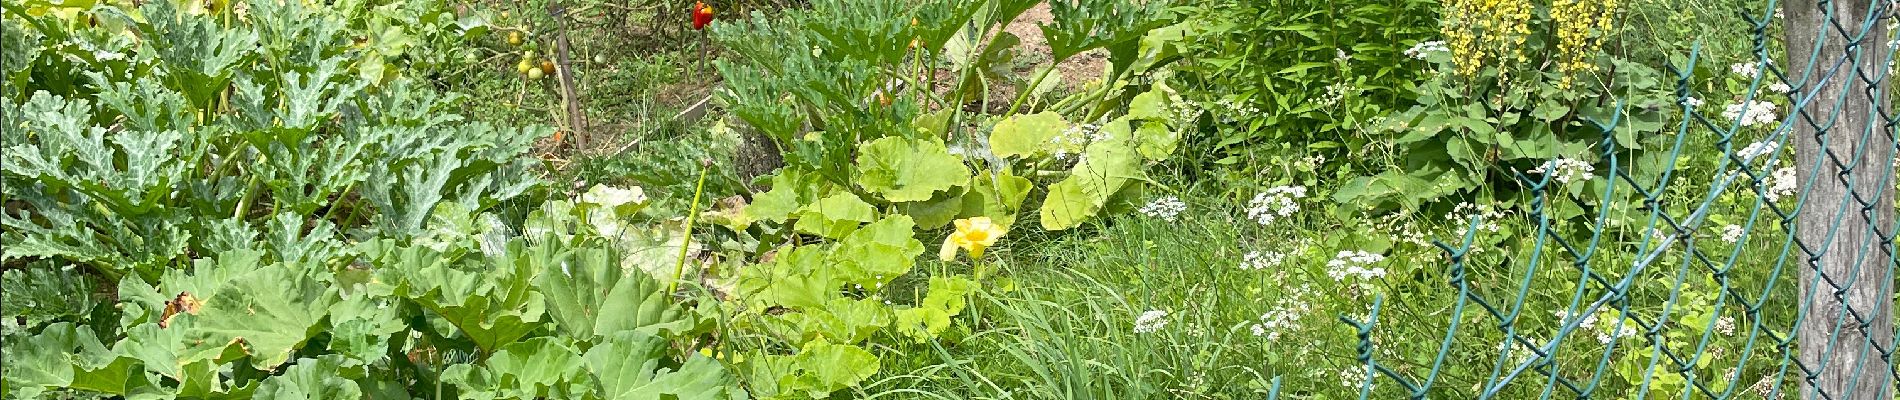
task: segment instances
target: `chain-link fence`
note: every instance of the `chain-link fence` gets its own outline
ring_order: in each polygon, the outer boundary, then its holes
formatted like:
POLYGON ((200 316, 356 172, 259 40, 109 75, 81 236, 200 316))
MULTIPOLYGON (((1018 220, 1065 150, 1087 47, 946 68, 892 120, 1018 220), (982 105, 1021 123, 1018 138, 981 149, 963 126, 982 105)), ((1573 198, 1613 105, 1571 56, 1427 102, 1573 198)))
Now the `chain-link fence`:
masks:
POLYGON ((1389 296, 1375 303, 1369 315, 1340 317, 1360 334, 1358 359, 1368 377, 1361 399, 1401 392, 1416 400, 1470 392, 1482 398, 1714 398, 1891 399, 1899 376, 1894 367, 1893 289, 1896 261, 1894 203, 1897 117, 1892 111, 1888 79, 1893 70, 1891 25, 1896 3, 1870 0, 1794 0, 1744 12, 1754 27, 1755 61, 1734 68, 1754 72, 1744 95, 1729 105, 1703 107, 1693 84, 1699 53, 1670 68, 1677 76, 1677 105, 1684 112, 1673 148, 1645 150, 1667 152, 1661 170, 1638 170, 1629 145, 1616 136, 1622 115, 1592 122, 1607 133, 1595 149, 1609 167, 1607 186, 1581 195, 1556 189, 1549 176, 1518 175, 1532 193, 1524 213, 1536 239, 1534 249, 1505 249, 1518 256, 1477 263, 1471 259, 1478 220, 1463 239, 1437 243, 1449 259, 1442 282, 1459 295, 1453 304, 1442 304, 1431 329, 1443 331, 1438 352, 1424 359, 1400 361, 1375 349, 1381 334, 1415 321, 1380 319, 1381 305, 1404 300, 1389 296), (1474 367, 1482 372, 1477 387, 1447 390, 1443 374, 1452 366, 1474 367), (1720 153, 1715 176, 1679 168, 1677 161, 1720 153), (1556 206, 1584 207, 1587 224, 1551 216, 1556 206), (1496 349, 1494 360, 1459 357, 1473 349, 1496 349))

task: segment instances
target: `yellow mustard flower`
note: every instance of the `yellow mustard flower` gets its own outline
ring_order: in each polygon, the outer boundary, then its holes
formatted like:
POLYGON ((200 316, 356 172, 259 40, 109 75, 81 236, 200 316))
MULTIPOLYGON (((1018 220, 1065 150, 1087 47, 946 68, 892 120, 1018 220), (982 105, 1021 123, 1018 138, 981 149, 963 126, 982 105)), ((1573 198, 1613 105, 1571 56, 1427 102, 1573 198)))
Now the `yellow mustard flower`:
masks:
POLYGON ((940 258, 945 261, 953 260, 956 256, 958 247, 964 249, 969 252, 972 259, 980 258, 984 250, 993 244, 1007 232, 1006 228, 994 223, 989 217, 973 217, 954 221, 956 230, 946 238, 940 250, 940 258))

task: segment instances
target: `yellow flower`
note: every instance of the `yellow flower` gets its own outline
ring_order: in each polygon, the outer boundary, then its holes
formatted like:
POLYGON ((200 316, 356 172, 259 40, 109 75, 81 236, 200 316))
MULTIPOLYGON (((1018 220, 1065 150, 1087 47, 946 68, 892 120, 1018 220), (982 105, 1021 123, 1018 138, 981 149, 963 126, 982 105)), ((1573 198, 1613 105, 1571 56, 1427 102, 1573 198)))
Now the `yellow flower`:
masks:
POLYGON ((957 229, 946 238, 940 250, 940 258, 945 261, 953 260, 956 256, 958 247, 967 250, 973 259, 980 258, 984 250, 995 243, 1000 237, 1006 234, 1006 228, 996 224, 988 217, 974 217, 953 221, 957 229))

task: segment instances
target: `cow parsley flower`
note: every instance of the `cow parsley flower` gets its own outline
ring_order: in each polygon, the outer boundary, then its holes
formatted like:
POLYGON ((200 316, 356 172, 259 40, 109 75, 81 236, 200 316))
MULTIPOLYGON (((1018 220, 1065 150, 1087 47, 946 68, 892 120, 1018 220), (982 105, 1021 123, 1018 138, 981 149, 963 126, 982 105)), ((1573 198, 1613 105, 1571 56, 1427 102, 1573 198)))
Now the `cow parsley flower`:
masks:
POLYGON ((1767 186, 1764 190, 1764 196, 1768 201, 1773 202, 1779 201, 1780 198, 1793 195, 1798 191, 1796 179, 1796 170, 1792 167, 1783 167, 1774 171, 1769 178, 1763 183, 1767 186))
POLYGON ((1420 60, 1424 60, 1430 55, 1434 53, 1441 53, 1450 52, 1446 42, 1442 41, 1430 41, 1418 43, 1403 52, 1405 56, 1420 60))
POLYGON ((1754 79, 1760 74, 1759 66, 1755 63, 1735 63, 1730 66, 1730 71, 1735 74, 1740 76, 1744 79, 1754 79))
POLYGON ((1567 184, 1577 181, 1587 181, 1595 178, 1593 165, 1585 161, 1569 158, 1557 158, 1526 172, 1534 174, 1551 174, 1552 178, 1562 183, 1567 184))
POLYGON ((1704 104, 1703 100, 1696 97, 1690 96, 1682 99, 1682 103, 1692 108, 1696 107, 1700 107, 1704 104))
POLYGON ((1382 267, 1372 267, 1371 265, 1384 261, 1385 257, 1379 254, 1354 250, 1340 251, 1334 259, 1328 262, 1328 275, 1332 277, 1337 281, 1342 281, 1347 277, 1355 277, 1363 279, 1375 279, 1385 276, 1388 272, 1382 267))
POLYGON ((1715 332, 1724 336, 1732 336, 1735 332, 1736 327, 1734 319, 1731 317, 1725 316, 1720 318, 1716 321, 1713 329, 1715 332))
POLYGON ((1779 149, 1780 145, 1772 141, 1765 140, 1752 143, 1746 146, 1742 149, 1736 152, 1736 156, 1745 160, 1752 160, 1756 158, 1768 156, 1774 153, 1779 149))
POLYGON ((1159 330, 1166 326, 1168 322, 1166 319, 1167 311, 1159 310, 1149 310, 1141 314, 1136 318, 1134 332, 1140 334, 1151 333, 1159 330))
POLYGON ((1237 102, 1230 98, 1220 100, 1215 103, 1216 107, 1221 108, 1217 114, 1222 123, 1234 123, 1239 121, 1244 117, 1260 114, 1259 109, 1247 103, 1241 102, 1237 102))
POLYGON ((1787 94, 1793 91, 1792 87, 1785 83, 1778 82, 1769 86, 1768 90, 1778 93, 1787 94))
POLYGON ((1769 399, 1778 398, 1779 390, 1779 384, 1774 375, 1770 374, 1764 376, 1749 388, 1759 394, 1762 398, 1769 399))
POLYGON ((1775 124, 1779 119, 1776 110, 1776 105, 1770 102, 1755 100, 1749 100, 1727 105, 1722 115, 1724 119, 1738 120, 1742 126, 1747 127, 1775 124))
MULTIPOLYGON (((1587 330, 1589 329, 1593 329, 1597 320, 1597 316, 1594 312, 1585 316, 1579 321, 1578 328, 1587 330)), ((1561 325, 1569 322, 1571 315, 1565 311, 1558 311, 1554 314, 1559 320, 1561 325)))
POLYGON ((1306 197, 1307 189, 1303 186, 1277 186, 1256 195, 1250 202, 1247 211, 1248 219, 1263 225, 1270 225, 1282 218, 1288 217, 1301 210, 1298 199, 1306 197))
POLYGON ((1186 210, 1187 205, 1175 196, 1168 196, 1155 200, 1137 210, 1139 212, 1150 217, 1159 218, 1165 221, 1171 222, 1175 221, 1178 214, 1186 210))
POLYGON ((1274 305, 1258 317, 1258 322, 1250 325, 1250 330, 1255 336, 1264 338, 1270 341, 1277 341, 1284 333, 1297 328, 1300 320, 1314 311, 1314 304, 1307 299, 1311 296, 1312 289, 1309 285, 1302 285, 1286 293, 1276 301, 1274 305))
POLYGON ((1489 205, 1483 205, 1467 202, 1461 202, 1450 212, 1446 214, 1446 218, 1456 227, 1460 227, 1459 232, 1463 232, 1463 228, 1470 224, 1472 217, 1479 217, 1478 229, 1490 233, 1497 233, 1502 229, 1498 221, 1504 218, 1506 213, 1489 205))
POLYGON ((1354 367, 1341 370, 1339 374, 1340 383, 1347 388, 1356 389, 1362 389, 1367 383, 1366 379, 1367 377, 1365 367, 1354 367))
POLYGON ((1318 101, 1322 106, 1332 106, 1336 105, 1346 97, 1351 94, 1357 93, 1359 90, 1350 83, 1343 82, 1327 85, 1326 92, 1318 101))
POLYGON ((1722 228, 1723 233, 1721 239, 1726 242, 1731 243, 1738 243, 1745 233, 1745 229, 1739 225, 1729 224, 1722 228))
POLYGON ((1596 337, 1600 343, 1607 344, 1617 339, 1636 336, 1638 332, 1633 321, 1624 321, 1612 332, 1599 331, 1596 337))
POLYGON ((1288 254, 1274 251, 1253 251, 1245 254, 1239 268, 1243 270, 1262 270, 1279 266, 1285 260, 1288 254))

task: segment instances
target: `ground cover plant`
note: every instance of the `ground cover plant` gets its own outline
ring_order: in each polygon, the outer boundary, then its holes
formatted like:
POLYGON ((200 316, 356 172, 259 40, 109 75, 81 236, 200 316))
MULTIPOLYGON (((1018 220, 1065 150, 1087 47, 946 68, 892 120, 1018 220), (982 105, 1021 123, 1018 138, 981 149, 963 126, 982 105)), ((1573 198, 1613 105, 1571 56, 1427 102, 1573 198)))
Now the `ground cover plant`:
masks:
MULTIPOLYGON (((1891 311, 1819 304, 1891 280, 1894 180, 1892 126, 1861 120, 1853 152, 1803 153, 1835 118, 1823 92, 1853 75, 1880 83, 1887 33, 1844 73, 1802 63, 1799 24, 1766 1, 813 0, 809 1, 28 0, 0 6, 0 398, 854 399, 1856 398, 1896 384, 1879 329, 1891 311), (1840 201, 1854 210, 1822 227, 1867 227, 1855 267, 1889 274, 1855 281, 1811 276, 1824 259, 1806 221, 1829 177, 1877 177, 1840 201), (1829 386, 1828 354, 1857 352, 1878 381, 1829 386), (1849 321, 1822 337, 1802 333, 1816 320, 1849 321)), ((1889 108, 1881 85, 1865 99, 1889 108)))

